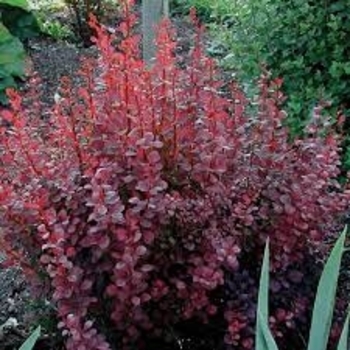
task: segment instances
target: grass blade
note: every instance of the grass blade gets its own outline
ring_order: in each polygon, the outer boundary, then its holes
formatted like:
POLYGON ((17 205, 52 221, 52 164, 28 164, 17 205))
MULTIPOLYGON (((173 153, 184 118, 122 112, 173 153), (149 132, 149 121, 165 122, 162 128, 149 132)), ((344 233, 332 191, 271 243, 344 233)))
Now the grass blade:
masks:
POLYGON ((40 336, 41 331, 41 327, 39 325, 35 330, 28 338, 23 344, 20 348, 19 350, 32 350, 34 347, 36 342, 40 336))
POLYGON ((339 273, 346 235, 347 228, 346 226, 332 250, 324 268, 318 285, 316 297, 313 310, 312 321, 309 338, 308 350, 326 350, 332 321, 334 305, 339 273))
POLYGON ((345 321, 339 342, 337 348, 337 350, 347 350, 349 349, 348 345, 349 333, 350 312, 350 311, 349 311, 345 321))

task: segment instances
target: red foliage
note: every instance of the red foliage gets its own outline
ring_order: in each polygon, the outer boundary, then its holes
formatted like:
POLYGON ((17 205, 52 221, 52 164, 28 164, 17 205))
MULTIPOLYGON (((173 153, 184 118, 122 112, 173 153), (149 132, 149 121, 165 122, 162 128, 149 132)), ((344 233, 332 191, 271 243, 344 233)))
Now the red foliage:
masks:
MULTIPOLYGON (((137 18, 126 10, 126 18, 115 35, 109 35, 93 19, 91 24, 97 34, 96 43, 100 53, 97 62, 85 61, 80 76, 83 86, 75 89, 66 78, 62 83, 59 101, 49 113, 49 121, 41 121, 35 111, 22 108, 20 96, 10 90, 12 109, 1 114, 12 126, 1 130, 0 194, 2 242, 7 251, 9 261, 21 265, 27 272, 45 270, 49 277, 63 332, 68 337, 67 350, 111 349, 93 321, 106 307, 106 299, 111 303, 110 315, 115 326, 127 340, 152 329, 156 335, 165 324, 196 316, 205 320, 221 308, 210 295, 226 283, 227 274, 241 274, 242 268, 259 267, 266 237, 271 237, 273 268, 281 274, 296 263, 301 265, 310 251, 317 248, 326 234, 326 228, 349 204, 349 192, 342 189, 336 180, 339 173, 339 143, 336 135, 330 131, 325 138, 318 135, 320 127, 314 122, 308 138, 288 143, 288 131, 282 124, 285 114, 277 108, 281 97, 275 85, 262 77, 256 115, 246 113, 247 100, 234 84, 229 94, 220 92, 223 86, 212 60, 203 54, 198 30, 194 47, 183 69, 173 53, 176 45, 175 34, 169 23, 164 23, 158 39, 158 53, 154 63, 149 70, 140 59, 138 37, 130 34, 137 18), (242 256, 249 256, 247 267, 243 266, 242 256), (115 49, 114 43, 120 35, 124 38, 115 49)), ((228 324, 227 342, 242 348, 252 348, 251 333, 241 336, 253 318, 243 313, 241 295, 235 302, 227 301, 225 317, 228 324)), ((280 310, 273 319, 290 321, 292 312, 280 310)), ((298 280, 303 277, 294 272, 294 278, 298 280)))

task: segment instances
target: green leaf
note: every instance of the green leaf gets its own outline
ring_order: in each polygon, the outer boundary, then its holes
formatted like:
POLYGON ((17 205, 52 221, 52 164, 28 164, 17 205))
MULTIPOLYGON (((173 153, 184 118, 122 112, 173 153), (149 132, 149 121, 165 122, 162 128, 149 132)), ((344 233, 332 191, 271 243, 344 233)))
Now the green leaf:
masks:
POLYGON ((2 74, 12 75, 17 77, 21 77, 24 75, 25 63, 25 51, 23 45, 18 38, 12 36, 10 32, 0 23, 0 67, 2 74))
POLYGON ((25 57, 25 52, 23 46, 19 40, 15 38, 13 38, 13 40, 9 42, 4 44, 0 44, 0 64, 1 66, 14 64, 18 62, 14 62, 15 59, 23 60, 25 57))
POLYGON ((25 51, 23 45, 19 39, 12 35, 6 27, 0 22, 0 104, 6 104, 7 100, 5 90, 10 87, 15 87, 16 83, 15 79, 23 78, 25 74, 25 51))
POLYGON ((29 337, 25 342, 20 348, 19 350, 31 350, 33 349, 36 342, 40 336, 41 331, 41 327, 39 325, 35 330, 29 337))
POLYGON ((11 76, 6 76, 5 78, 1 78, 0 76, 0 92, 5 90, 6 89, 10 87, 16 87, 16 83, 13 77, 11 76))
POLYGON ((345 73, 348 75, 350 75, 350 62, 346 62, 348 63, 345 63, 343 68, 344 68, 345 73))
POLYGON ((2 23, 1 21, 0 24, 0 43, 9 40, 12 36, 8 30, 2 23))
POLYGON ((269 239, 267 239, 267 240, 264 253, 262 269, 260 277, 260 285, 259 294, 258 298, 259 312, 263 318, 267 319, 268 317, 268 299, 269 277, 269 254, 270 256, 269 249, 269 239))
POLYGON ((256 333, 255 343, 256 345, 256 350, 278 350, 277 346, 270 331, 268 324, 268 318, 269 310, 268 303, 269 281, 269 238, 266 243, 263 260, 263 263, 260 278, 259 290, 257 310, 256 333))
POLYGON ((25 51, 23 45, 18 38, 12 35, 4 25, 0 21, 0 104, 6 104, 7 101, 5 93, 5 90, 10 87, 15 87, 16 85, 15 79, 23 78, 25 74, 25 51))
POLYGON ((347 350, 349 349, 348 345, 349 333, 350 312, 349 311, 345 321, 339 342, 337 348, 337 350, 347 350))
POLYGON ((259 336, 260 337, 262 338, 260 344, 256 344, 256 350, 278 350, 277 344, 276 343, 270 330, 266 321, 267 320, 263 320, 262 314, 258 313, 259 320, 261 328, 261 332, 259 336))
POLYGON ((2 9, 3 15, 2 21, 11 34, 21 40, 24 40, 33 37, 37 36, 40 32, 40 28, 37 20, 33 13, 27 11, 20 8, 6 7, 2 9))
POLYGON ((330 331, 337 287, 339 273, 346 235, 347 227, 345 228, 340 236, 331 252, 323 271, 318 285, 316 297, 313 310, 312 321, 309 338, 308 350, 326 350, 330 331))
POLYGON ((29 10, 29 6, 26 0, 0 0, 0 6, 3 5, 8 5, 8 6, 20 8, 24 10, 29 10))

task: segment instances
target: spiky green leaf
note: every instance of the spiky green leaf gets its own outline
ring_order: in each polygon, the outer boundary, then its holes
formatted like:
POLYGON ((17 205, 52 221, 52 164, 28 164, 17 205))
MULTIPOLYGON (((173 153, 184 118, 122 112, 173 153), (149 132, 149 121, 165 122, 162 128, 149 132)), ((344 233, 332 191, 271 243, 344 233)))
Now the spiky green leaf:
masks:
POLYGON ((267 240, 264 253, 263 262, 260 278, 259 292, 258 299, 257 311, 256 324, 256 336, 255 338, 256 350, 277 350, 277 346, 270 331, 268 324, 269 306, 268 308, 269 277, 269 240, 267 240))
POLYGON ((343 328, 339 341, 338 345, 337 350, 348 350, 350 344, 348 344, 349 334, 349 328, 350 316, 350 312, 348 312, 343 328))
POLYGON ((23 344, 20 348, 19 350, 31 350, 34 348, 35 344, 36 343, 40 336, 41 331, 41 327, 39 325, 23 344))
POLYGON ((331 326, 336 293, 342 255, 344 250, 344 245, 346 236, 347 228, 345 228, 335 244, 327 261, 321 276, 318 287, 313 310, 312 321, 309 338, 308 350, 326 350, 331 326))

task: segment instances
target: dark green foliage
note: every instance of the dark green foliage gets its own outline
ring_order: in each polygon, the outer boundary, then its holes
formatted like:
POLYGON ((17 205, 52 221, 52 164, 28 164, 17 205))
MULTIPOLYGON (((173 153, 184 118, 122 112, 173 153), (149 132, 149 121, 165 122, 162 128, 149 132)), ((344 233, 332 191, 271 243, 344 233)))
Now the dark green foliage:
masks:
POLYGON ((272 2, 270 18, 273 18, 273 23, 266 22, 265 35, 262 39, 263 47, 262 58, 272 70, 273 74, 284 78, 286 94, 291 97, 288 101, 288 107, 293 119, 296 118, 295 125, 295 131, 299 131, 301 126, 300 119, 305 119, 313 106, 320 100, 324 99, 332 101, 334 106, 339 107, 349 108, 348 96, 350 95, 350 84, 348 84, 350 76, 350 43, 349 39, 350 31, 350 13, 348 8, 349 0, 329 1, 324 0, 314 1, 296 0, 284 1, 276 0, 272 2))
POLYGON ((171 0, 170 3, 170 9, 172 14, 175 15, 187 15, 192 6, 196 8, 198 17, 207 22, 208 22, 213 18, 212 14, 213 10, 209 0, 198 1, 198 0, 187 1, 185 0, 171 0))
POLYGON ((198 18, 207 23, 228 21, 231 16, 231 10, 233 7, 236 0, 219 0, 215 1, 209 0, 169 0, 171 13, 174 15, 187 15, 192 7, 196 8, 196 13, 198 18))
MULTIPOLYGON (((214 44, 212 53, 220 55, 222 65, 235 71, 238 78, 245 83, 248 91, 254 92, 251 87, 254 79, 260 75, 262 65, 266 65, 274 77, 284 78, 283 91, 288 98, 285 103, 285 108, 289 114, 288 123, 293 133, 301 133, 314 107, 322 100, 332 101, 332 106, 327 110, 335 117, 337 110, 342 109, 346 115, 350 117, 350 0, 232 0, 231 5, 227 5, 224 0, 219 0, 209 6, 211 10, 210 21, 216 16, 216 23, 211 25, 214 38, 219 44, 214 44), (217 8, 224 8, 226 12, 224 18, 218 13, 217 8), (226 47, 223 54, 222 43, 226 47)), ((345 151, 344 167, 350 169, 350 152, 345 151)), ((200 9, 202 4, 207 1, 191 0, 190 3, 200 9)), ((350 120, 345 123, 346 131, 349 135, 350 120)), ((206 21, 206 17, 201 17, 206 21)))
POLYGON ((25 50, 22 41, 38 34, 39 30, 35 17, 29 10, 26 0, 0 0, 0 104, 6 103, 5 89, 16 86, 16 81, 23 78, 25 73, 25 50))
POLYGON ((38 35, 39 29, 37 21, 33 13, 23 9, 4 5, 5 6, 0 6, 0 10, 3 14, 2 19, 2 23, 5 25, 12 35, 18 38, 23 41, 27 39, 38 35))
POLYGON ((16 85, 15 79, 19 78, 24 76, 24 68, 25 52, 22 44, 19 39, 11 35, 7 28, 0 23, 0 103, 6 103, 5 93, 5 89, 16 85))

